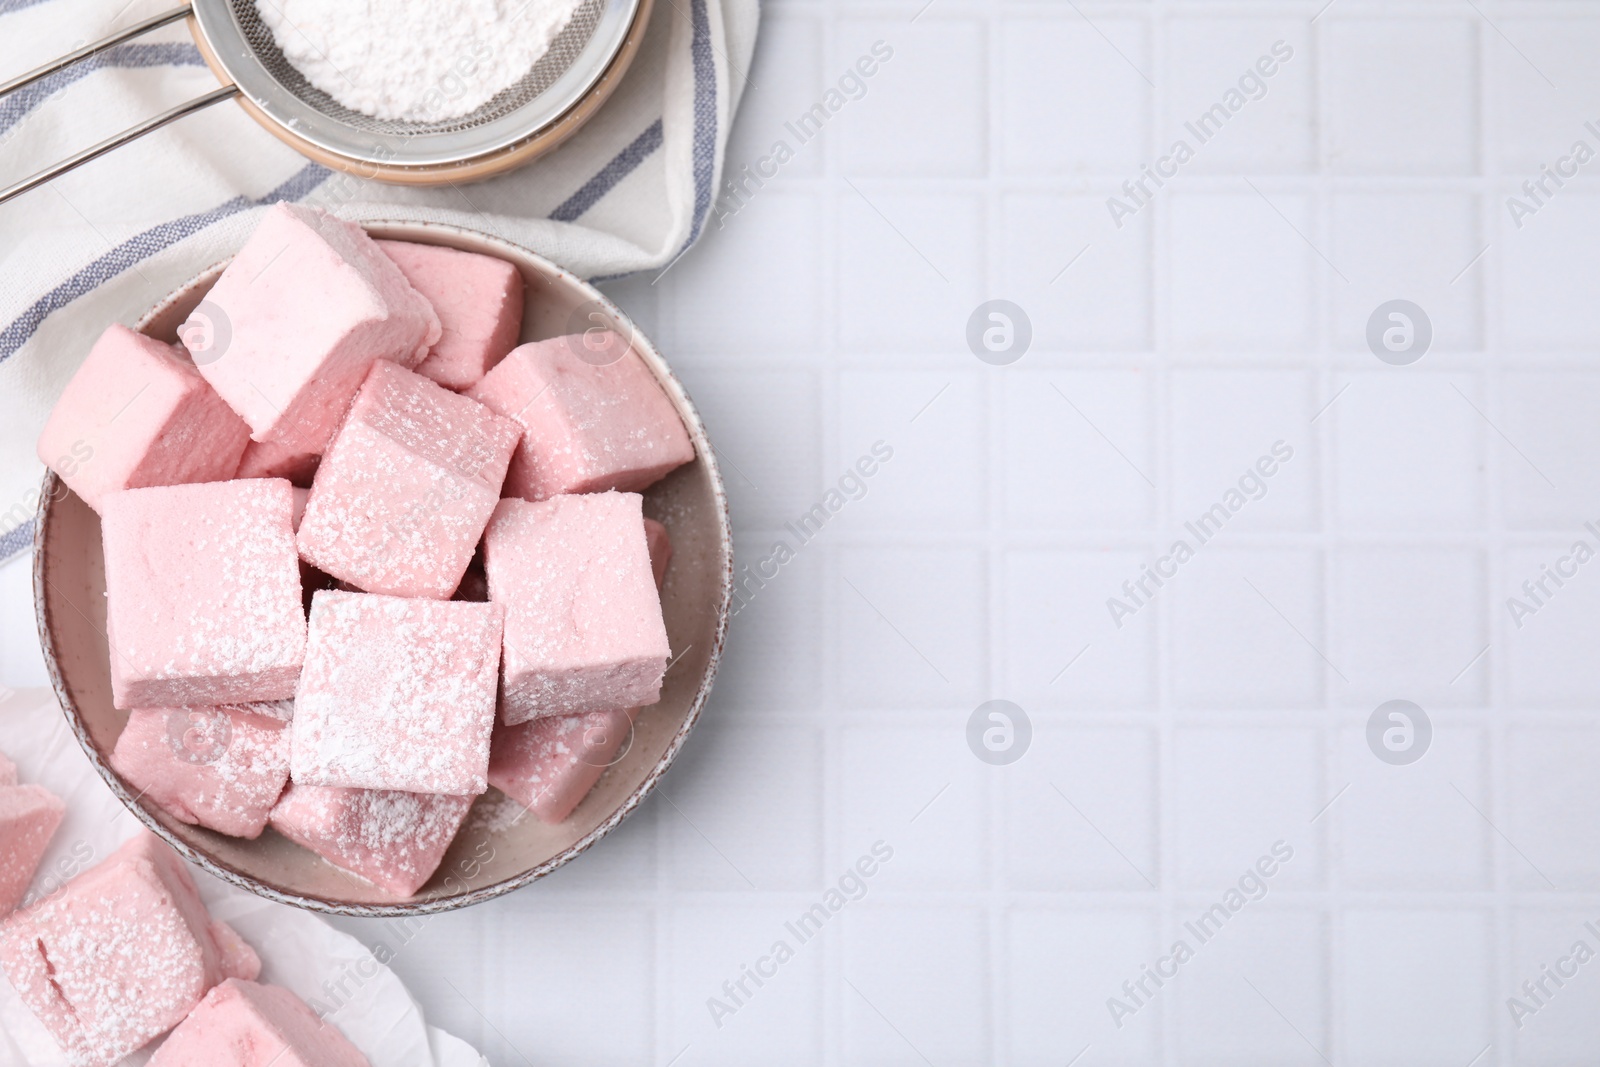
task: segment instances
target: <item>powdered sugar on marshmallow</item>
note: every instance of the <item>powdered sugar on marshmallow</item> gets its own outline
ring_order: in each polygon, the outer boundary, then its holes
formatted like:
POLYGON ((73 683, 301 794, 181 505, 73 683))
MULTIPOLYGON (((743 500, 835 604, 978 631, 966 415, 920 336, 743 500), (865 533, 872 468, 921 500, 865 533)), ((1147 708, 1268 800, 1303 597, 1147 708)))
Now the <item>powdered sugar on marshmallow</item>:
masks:
POLYGON ((485 791, 501 639, 502 609, 496 604, 396 598, 380 595, 322 591, 313 596, 307 659, 296 700, 291 753, 292 777, 300 784, 474 795, 485 791))
POLYGON ((695 457, 694 448, 679 414, 648 367, 623 336, 608 330, 523 344, 509 354, 464 394, 522 425, 524 435, 506 475, 503 494, 537 501, 561 494, 594 493, 610 490, 640 492, 695 457))
POLYGON ((513 726, 498 725, 494 736, 489 773, 490 783, 525 807, 544 823, 559 823, 575 809, 612 763, 619 759, 632 737, 633 724, 639 709, 541 717, 513 726))
POLYGON ((127 842, 103 863, 73 880, 62 890, 0 924, 0 964, 21 998, 64 1048, 73 1067, 108 1067, 181 1021, 211 987, 228 977, 253 979, 260 973, 260 960, 229 926, 210 918, 181 859, 152 835, 142 834, 127 842))
POLYGON ((319 570, 367 591, 398 596, 446 598, 457 588, 497 501, 508 463, 520 437, 520 427, 468 398, 454 394, 426 378, 387 361, 377 361, 368 374, 317 473, 297 539, 301 557, 319 570))
POLYGON ((149 1067, 368 1067, 370 1062, 331 1021, 322 1020, 306 1003, 288 989, 230 978, 211 990, 186 1020, 175 1029, 149 1062, 149 1067))
POLYGON ((104 498, 103 523, 113 693, 118 708, 193 706, 292 698, 304 654, 305 632, 298 561, 292 528, 293 490, 283 480, 245 480, 122 490, 104 498))
POLYGON ((0 917, 10 913, 24 898, 50 841, 65 815, 65 804, 39 784, 17 785, 13 784, 0 785, 0 917))
POLYGON ((250 713, 244 707, 166 708, 133 710, 110 759, 115 770, 143 796, 182 822, 201 825, 228 835, 250 839, 260 835, 286 783, 289 771, 289 734, 283 720, 250 713))
POLYGON ((292 784, 272 814, 272 826, 286 837, 317 853, 330 863, 400 898, 412 896, 432 877, 473 804, 473 797, 380 790, 349 789, 292 784))
POLYGON ((505 606, 501 719, 509 726, 537 717, 651 705, 658 700, 670 649, 648 550, 640 495, 609 492, 558 496, 536 504, 518 499, 502 499, 485 534, 485 565, 491 602, 505 606))

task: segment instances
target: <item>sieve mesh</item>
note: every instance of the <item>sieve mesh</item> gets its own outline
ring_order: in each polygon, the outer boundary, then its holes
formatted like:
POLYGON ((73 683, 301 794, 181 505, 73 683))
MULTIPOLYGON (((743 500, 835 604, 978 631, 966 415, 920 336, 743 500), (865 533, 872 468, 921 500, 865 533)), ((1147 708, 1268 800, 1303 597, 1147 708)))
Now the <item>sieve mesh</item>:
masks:
POLYGON ((253 51, 264 69, 284 90, 324 116, 361 132, 412 137, 421 135, 454 133, 473 129, 506 116, 538 98, 574 64, 600 24, 608 0, 584 0, 547 51, 521 80, 505 89, 468 115, 434 122, 377 119, 348 108, 314 86, 286 59, 269 29, 259 17, 256 0, 227 0, 228 6, 248 47, 253 51))

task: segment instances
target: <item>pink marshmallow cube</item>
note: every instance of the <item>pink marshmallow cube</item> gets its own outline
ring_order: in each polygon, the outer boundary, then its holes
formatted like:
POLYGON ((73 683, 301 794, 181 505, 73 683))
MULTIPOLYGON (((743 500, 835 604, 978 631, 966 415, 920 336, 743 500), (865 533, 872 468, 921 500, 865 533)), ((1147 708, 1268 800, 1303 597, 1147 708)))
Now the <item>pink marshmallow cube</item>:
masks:
POLYGON ((13 786, 18 784, 18 773, 16 765, 4 753, 0 751, 0 786, 13 786))
POLYGON ((309 488, 321 458, 318 453, 297 452, 275 443, 250 441, 245 447, 237 468, 231 476, 235 479, 268 478, 283 478, 300 487, 309 488))
POLYGON ((379 239, 377 244, 398 266, 409 282, 432 304, 441 322, 442 336, 415 370, 446 388, 459 391, 474 384, 516 346, 522 327, 525 283, 519 271, 511 264, 495 257, 438 246, 379 239))
POLYGON ((537 504, 515 499, 502 500, 485 534, 485 566, 490 600, 506 609, 501 715, 508 726, 539 716, 608 710, 655 703, 671 652, 646 541, 639 495, 610 493, 559 496, 537 504))
POLYGON ((111 765, 129 786, 182 822, 201 825, 224 834, 249 839, 258 838, 287 782, 289 771, 289 735, 283 720, 250 713, 242 707, 161 708, 133 710, 111 756, 111 765))
POLYGON ((644 521, 648 551, 655 583, 659 591, 663 587, 666 575, 673 554, 673 550, 666 526, 653 519, 646 517, 644 521))
MULTIPOLYGON (((606 769, 618 761, 631 745, 638 707, 624 711, 606 711, 567 715, 543 716, 513 726, 497 725, 492 739, 489 783, 521 803, 540 820, 552 824, 565 820, 594 786, 606 769)), ((665 525, 645 517, 644 524, 656 586, 661 589, 672 551, 665 525)))
POLYGON ((379 361, 372 368, 317 473, 296 539, 301 557, 316 568, 365 591, 399 596, 447 599, 458 586, 496 503, 519 432, 515 423, 396 364, 379 361))
POLYGON ((400 899, 414 895, 433 876, 472 805, 471 796, 309 786, 294 782, 272 813, 272 825, 280 834, 320 855, 331 864, 357 876, 400 899))
POLYGON ((326 591, 314 595, 311 611, 309 647, 296 701, 292 730, 291 765, 293 779, 299 784, 471 795, 485 791, 489 747, 494 717, 503 612, 498 604, 397 598, 380 595, 326 591))
POLYGON ((292 530, 293 490, 284 480, 244 480, 119 491, 105 497, 102 528, 106 567, 107 619, 114 701, 116 708, 194 706, 283 699, 293 697, 305 649, 305 618, 301 604, 299 565, 292 530))
POLYGON ((102 334, 52 410, 37 443, 38 457, 97 512, 106 493, 126 488, 212 481, 231 477, 249 440, 249 428, 200 376, 182 348, 148 338, 120 325, 112 325, 102 334))
POLYGON ((65 804, 41 785, 0 785, 0 917, 10 914, 24 899, 50 841, 65 815, 65 804))
POLYGON ((181 333, 203 377, 250 426, 254 440, 278 444, 291 453, 322 453, 371 364, 379 358, 414 367, 440 338, 437 314, 363 229, 315 208, 278 202, 264 214, 256 230, 220 277, 181 333))
POLYGON ((209 991, 192 1013, 174 1030, 149 1061, 149 1067, 370 1067, 370 1062, 333 1024, 324 1022, 303 1000, 286 988, 229 978, 209 991))
POLYGON ((515 349, 465 394, 521 424, 524 435, 506 477, 505 494, 537 501, 561 494, 642 490, 694 457, 694 448, 676 409, 642 359, 620 335, 608 330, 530 343, 515 349))
POLYGON ((54 893, 0 924, 0 965, 26 1005, 54 1036, 75 1067, 108 1067, 183 1020, 210 988, 229 977, 253 979, 260 973, 260 960, 230 927, 209 917, 182 860, 152 834, 140 833, 99 864, 54 893))
POLYGON ((540 820, 552 824, 561 822, 578 806, 607 768, 621 758, 630 740, 638 709, 545 716, 511 726, 496 726, 488 775, 490 784, 522 804, 540 820))

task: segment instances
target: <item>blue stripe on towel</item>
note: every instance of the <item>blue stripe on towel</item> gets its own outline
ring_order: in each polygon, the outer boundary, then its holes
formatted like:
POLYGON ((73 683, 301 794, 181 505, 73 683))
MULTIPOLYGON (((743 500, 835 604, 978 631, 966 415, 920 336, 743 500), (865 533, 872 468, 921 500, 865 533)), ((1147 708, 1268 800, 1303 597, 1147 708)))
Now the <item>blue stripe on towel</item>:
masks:
POLYGON ((0 0, 0 15, 22 10, 48 1, 46 0, 0 0))
POLYGON ((699 238, 712 205, 712 185, 715 167, 717 132, 717 83, 706 0, 692 0, 693 27, 691 54, 695 76, 693 166, 695 182, 694 223, 685 249, 699 238))
POLYGON ((0 565, 32 547, 34 535, 36 519, 31 517, 20 525, 0 535, 0 565))
POLYGON ((574 222, 639 166, 644 160, 661 147, 663 140, 663 120, 657 119, 582 187, 553 211, 549 218, 555 221, 574 222))
POLYGON ((134 69, 162 66, 203 66, 204 62, 198 50, 192 43, 124 44, 110 48, 0 99, 0 135, 4 135, 47 98, 98 70, 107 68, 134 69))

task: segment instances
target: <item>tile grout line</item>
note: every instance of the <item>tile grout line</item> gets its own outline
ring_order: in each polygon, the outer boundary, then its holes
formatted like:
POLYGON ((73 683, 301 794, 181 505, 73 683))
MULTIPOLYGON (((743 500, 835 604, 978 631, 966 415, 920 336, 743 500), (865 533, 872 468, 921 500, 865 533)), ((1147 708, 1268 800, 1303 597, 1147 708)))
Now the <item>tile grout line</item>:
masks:
MULTIPOLYGON (((1510 708, 1504 622, 1494 607, 1495 589, 1504 588, 1503 573, 1507 563, 1505 504, 1502 494, 1506 460, 1503 449, 1489 439, 1487 428, 1475 423, 1482 454, 1486 543, 1486 556, 1480 562, 1484 579, 1485 638, 1492 644, 1482 664, 1482 705, 1486 708, 1510 708)), ((1477 238, 1492 242, 1498 238, 1493 190, 1498 182, 1500 156, 1490 120, 1493 94, 1500 84, 1503 51, 1496 60, 1480 18, 1477 29, 1479 171, 1488 194, 1478 196, 1477 215, 1485 227, 1477 238)), ((1477 828, 1487 846, 1488 880, 1497 901, 1491 913, 1490 973, 1486 981, 1490 1005, 1494 1005, 1497 980, 1507 971, 1513 955, 1514 934, 1509 891, 1512 858, 1502 843, 1484 827, 1477 828)), ((1503 715, 1491 715, 1487 730, 1474 730, 1481 744, 1487 744, 1479 777, 1499 825, 1511 827, 1506 762, 1506 726, 1503 715)), ((1502 354, 1499 295, 1503 292, 1499 270, 1502 257, 1493 247, 1467 277, 1478 290, 1480 343, 1486 357, 1502 354)), ((1508 1016, 1493 1010, 1490 1031, 1496 1047, 1483 1067, 1512 1062, 1513 1032, 1508 1016)), ((1505 422, 1499 405, 1501 376, 1495 359, 1486 358, 1481 374, 1473 375, 1488 395, 1482 397, 1497 426, 1505 422)))
MULTIPOLYGON (((1331 905, 1321 921, 1325 965, 1321 995, 1322 1020, 1321 1039, 1327 1055, 1337 1065, 1345 1042, 1342 982, 1344 958, 1341 948, 1344 923, 1344 887, 1342 855, 1335 845, 1343 819, 1336 807, 1314 831, 1325 863, 1324 879, 1331 905)), ((1343 411, 1329 410, 1325 422, 1319 417, 1315 433, 1321 545, 1318 552, 1319 594, 1321 635, 1336 663, 1343 658, 1334 619, 1335 565, 1329 542, 1338 528, 1338 512, 1332 470, 1343 411)), ((1320 242, 1329 247, 1335 231, 1331 167, 1332 148, 1326 115, 1331 111, 1327 25, 1319 21, 1307 27, 1306 47, 1314 67, 1311 76, 1314 177, 1311 208, 1317 221, 1320 242)), ((1327 264, 1313 265, 1318 324, 1316 349, 1320 366, 1317 377, 1322 387, 1318 403, 1327 403, 1338 394, 1339 377, 1334 365, 1336 316, 1333 275, 1327 264)), ((1324 664, 1318 666, 1324 703, 1322 719, 1324 782, 1331 780, 1328 764, 1329 738, 1338 739, 1341 717, 1338 708, 1346 702, 1330 669, 1324 664)))
MULTIPOLYGON (((843 415, 841 308, 842 216, 840 206, 842 170, 836 129, 834 138, 819 138, 820 170, 828 186, 822 202, 826 243, 820 262, 824 277, 820 292, 824 321, 820 416, 823 424, 824 446, 820 451, 825 472, 839 469, 842 455, 843 415)), ((838 711, 843 705, 842 685, 840 576, 845 549, 834 542, 820 546, 824 584, 820 594, 822 715, 834 762, 824 773, 835 790, 832 803, 825 808, 823 832, 824 850, 834 871, 842 865, 846 851, 845 770, 846 730, 838 725, 838 711)), ((844 932, 823 940, 820 1043, 822 1062, 835 1065, 844 1062, 847 1026, 844 992, 847 926, 844 932)), ((822 85, 840 62, 840 0, 825 0, 825 25, 819 35, 824 71, 820 73, 822 85)), ((819 472, 819 489, 827 475, 819 472)))
MULTIPOLYGON (((986 934, 987 971, 986 1042, 991 1064, 1011 1064, 1010 1036, 999 1017, 1001 1005, 1009 1003, 1011 976, 1008 965, 1010 908, 1007 894, 1011 839, 1006 832, 1010 793, 1003 784, 1013 767, 984 767, 984 795, 988 828, 986 934)), ((984 392, 986 469, 989 475, 985 504, 987 518, 985 543, 987 624, 986 691, 980 699, 1012 699, 1004 685, 1005 573, 1009 560, 997 534, 1004 527, 1006 492, 1003 434, 1005 402, 1004 377, 1010 367, 986 367, 981 379, 984 392)), ((1005 209, 997 177, 1005 170, 1001 162, 1006 146, 1002 141, 1004 107, 1001 0, 990 0, 987 7, 984 85, 987 89, 985 157, 987 186, 984 202, 984 287, 979 299, 1014 298, 1001 290, 999 236, 1005 209)))
MULTIPOLYGON (((1148 320, 1148 343, 1154 360, 1146 408, 1151 419, 1151 434, 1147 444, 1158 485, 1151 495, 1150 514, 1154 520, 1143 551, 1159 553, 1161 532, 1171 527, 1174 510, 1174 468, 1170 423, 1172 408, 1172 338, 1168 315, 1172 302, 1170 260, 1171 196, 1165 196, 1150 204, 1146 251, 1150 262, 1148 320)), ((1177 743, 1172 710, 1174 702, 1173 655, 1173 624, 1170 598, 1164 597, 1154 604, 1156 733, 1155 802, 1156 906, 1156 949, 1179 929, 1176 889, 1176 800, 1171 781, 1177 743)), ((1170 121, 1172 87, 1167 52, 1171 18, 1168 0, 1157 0, 1146 30, 1147 53, 1154 84, 1150 89, 1150 121, 1147 132, 1146 159, 1156 160, 1170 121)), ((1163 996, 1157 1006, 1159 1024, 1155 1054, 1166 1067, 1178 1067, 1176 994, 1163 996)))

